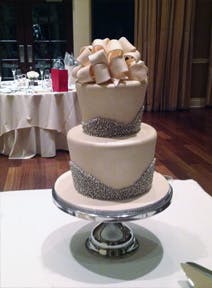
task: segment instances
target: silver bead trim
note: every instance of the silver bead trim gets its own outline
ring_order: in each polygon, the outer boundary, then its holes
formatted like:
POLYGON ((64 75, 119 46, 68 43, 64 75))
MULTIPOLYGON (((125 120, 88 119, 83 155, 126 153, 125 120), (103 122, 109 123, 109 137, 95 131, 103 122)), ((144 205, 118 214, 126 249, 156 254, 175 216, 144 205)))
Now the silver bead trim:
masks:
POLYGON ((95 199, 106 200, 119 200, 117 201, 123 200, 142 195, 151 189, 153 178, 154 168, 155 164, 155 160, 154 158, 149 166, 136 182, 130 186, 119 189, 115 189, 108 186, 102 183, 96 178, 86 172, 82 169, 74 162, 70 161, 70 166, 72 173, 72 175, 74 186, 77 191, 85 196, 95 199))
POLYGON ((105 118, 99 117, 92 119, 87 122, 82 122, 83 131, 87 134, 92 136, 105 137, 118 137, 122 136, 131 135, 138 132, 140 130, 140 126, 144 108, 142 107, 137 114, 135 118, 131 122, 127 124, 117 121, 105 118))

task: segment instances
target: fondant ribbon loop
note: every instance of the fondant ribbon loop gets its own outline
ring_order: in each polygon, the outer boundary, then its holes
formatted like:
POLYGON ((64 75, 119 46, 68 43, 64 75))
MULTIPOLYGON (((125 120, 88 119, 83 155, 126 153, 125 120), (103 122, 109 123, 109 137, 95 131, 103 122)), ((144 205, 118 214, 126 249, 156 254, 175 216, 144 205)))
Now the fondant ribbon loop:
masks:
POLYGON ((97 84, 99 84, 107 82, 111 78, 110 75, 107 65, 106 66, 103 62, 102 64, 98 64, 94 65, 94 76, 97 84))
POLYGON ((123 49, 121 45, 118 40, 114 39, 113 39, 108 43, 107 48, 108 59, 109 63, 114 57, 121 57, 123 54, 123 49))
POLYGON ((141 82, 146 82, 147 84, 147 73, 148 69, 146 65, 145 65, 143 61, 140 60, 140 61, 131 65, 129 69, 129 77, 130 81, 132 79, 137 80, 141 82))
POLYGON ((125 37, 121 37, 119 40, 119 44, 120 43, 122 47, 124 52, 129 52, 134 51, 132 52, 136 51, 136 47, 131 44, 125 37))
POLYGON ((88 56, 90 63, 93 65, 101 63, 103 63, 107 64, 107 57, 104 51, 105 50, 98 50, 98 51, 88 56))
POLYGON ((110 40, 109 38, 101 39, 95 39, 91 45, 85 46, 80 50, 80 54, 77 59, 80 65, 73 69, 72 75, 78 82, 82 83, 86 83, 95 82, 99 85, 108 81, 112 81, 114 85, 118 85, 121 80, 136 80, 142 82, 147 82, 147 72, 148 70, 143 61, 140 60, 141 58, 140 52, 124 37, 121 37, 119 40, 115 39, 110 40))
POLYGON ((128 52, 124 53, 124 57, 127 64, 130 65, 130 63, 134 62, 138 62, 141 58, 140 52, 137 50, 133 52, 128 52))
POLYGON ((121 79, 125 77, 126 75, 124 74, 128 72, 128 67, 123 57, 115 57, 117 58, 113 58, 110 63, 110 69, 112 77, 121 79))
POLYGON ((77 79, 78 77, 79 82, 84 83, 88 83, 93 81, 95 79, 92 76, 93 72, 92 74, 92 69, 91 65, 86 65, 88 66, 82 67, 82 68, 78 70, 77 75, 77 79))
POLYGON ((77 74, 78 70, 79 70, 83 67, 80 65, 76 66, 75 65, 73 69, 72 70, 72 76, 75 80, 77 78, 77 74))
POLYGON ((77 59, 77 60, 81 65, 86 66, 88 63, 89 65, 89 60, 88 56, 91 55, 91 50, 90 46, 85 46, 87 47, 83 47, 81 50, 81 52, 77 59))
POLYGON ((106 39, 95 39, 92 44, 93 48, 93 52, 96 52, 102 49, 106 51, 106 47, 109 40, 109 38, 104 38, 106 39))

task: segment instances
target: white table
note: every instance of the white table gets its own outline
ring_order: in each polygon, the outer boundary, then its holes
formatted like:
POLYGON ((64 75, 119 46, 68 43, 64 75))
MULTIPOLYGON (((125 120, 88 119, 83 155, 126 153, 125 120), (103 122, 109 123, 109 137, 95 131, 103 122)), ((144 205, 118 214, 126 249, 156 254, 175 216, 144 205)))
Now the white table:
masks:
POLYGON ((170 206, 164 211, 152 217, 128 223, 133 228, 141 242, 141 246, 135 254, 119 259, 110 259, 90 254, 83 245, 93 223, 73 217, 59 210, 53 203, 50 190, 38 190, 7 192, 0 193, 1 217, 0 268, 0 287, 20 288, 75 287, 134 287, 161 288, 188 287, 185 276, 180 267, 180 262, 193 261, 212 269, 212 231, 211 227, 212 211, 212 198, 193 180, 180 181, 176 180, 171 182, 174 190, 173 200, 170 206))
POLYGON ((25 90, 14 92, 4 92, 5 88, 0 90, 0 153, 8 155, 10 159, 22 159, 31 158, 37 154, 39 154, 43 157, 52 157, 56 155, 56 149, 63 149, 67 150, 67 146, 66 135, 69 129, 77 125, 81 122, 81 117, 76 92, 75 90, 64 92, 51 92, 46 90, 41 87, 35 87, 34 91, 28 92, 25 90))

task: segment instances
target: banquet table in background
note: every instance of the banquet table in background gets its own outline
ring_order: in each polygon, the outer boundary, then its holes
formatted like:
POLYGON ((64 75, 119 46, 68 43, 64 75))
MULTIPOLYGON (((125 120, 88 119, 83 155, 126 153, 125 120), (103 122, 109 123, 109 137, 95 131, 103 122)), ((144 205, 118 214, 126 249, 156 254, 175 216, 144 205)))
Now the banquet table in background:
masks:
POLYGON ((6 92, 2 88, 0 91, 0 154, 8 155, 10 159, 25 159, 34 157, 37 153, 44 157, 52 157, 56 155, 56 150, 59 149, 68 150, 66 136, 69 129, 79 124, 81 120, 81 117, 76 92, 74 89, 67 92, 53 92, 42 90, 38 87, 29 93, 28 91, 6 92))

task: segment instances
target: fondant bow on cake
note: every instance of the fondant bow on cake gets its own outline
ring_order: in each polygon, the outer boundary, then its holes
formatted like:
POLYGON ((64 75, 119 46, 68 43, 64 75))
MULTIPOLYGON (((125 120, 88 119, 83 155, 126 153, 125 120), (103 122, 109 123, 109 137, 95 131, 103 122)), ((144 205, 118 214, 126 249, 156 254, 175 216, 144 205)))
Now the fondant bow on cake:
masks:
POLYGON ((97 39, 93 41, 92 45, 86 46, 81 49, 80 54, 77 59, 79 65, 74 68, 72 72, 72 76, 80 83, 90 83, 94 82, 98 84, 102 84, 112 80, 116 86, 120 80, 135 80, 147 83, 147 67, 141 59, 139 51, 124 37, 122 37, 118 40, 114 39, 110 40, 109 38, 101 39, 97 39))

